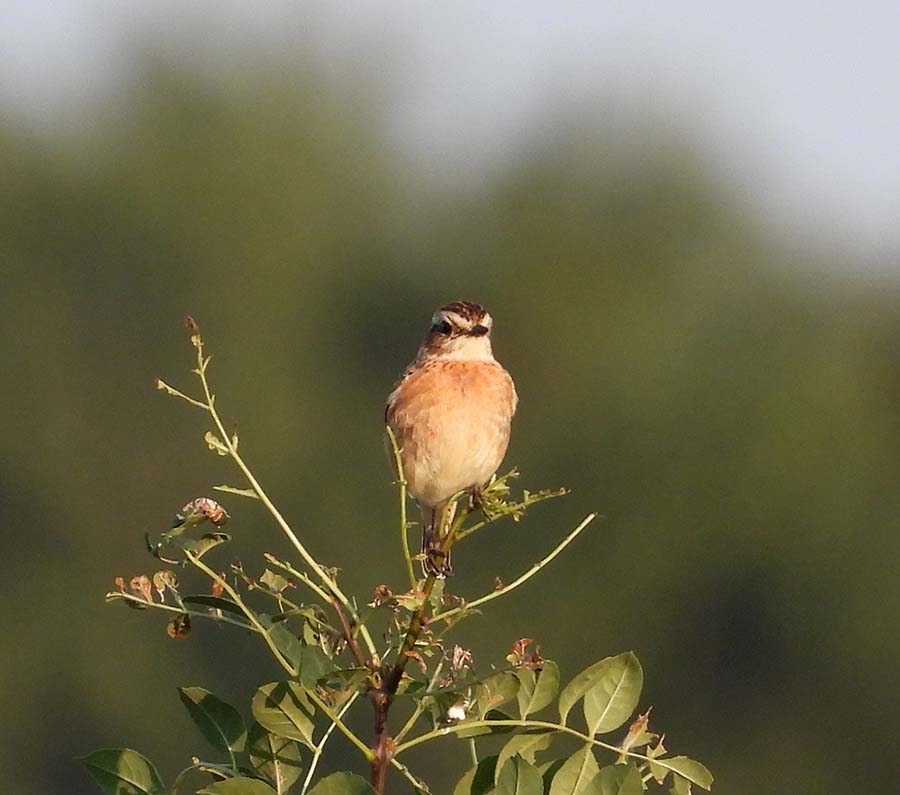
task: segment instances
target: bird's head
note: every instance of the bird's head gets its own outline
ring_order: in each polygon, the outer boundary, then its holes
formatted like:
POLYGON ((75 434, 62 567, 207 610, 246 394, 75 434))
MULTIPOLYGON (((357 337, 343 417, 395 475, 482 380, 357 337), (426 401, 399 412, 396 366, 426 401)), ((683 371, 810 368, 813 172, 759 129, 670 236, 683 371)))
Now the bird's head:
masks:
POLYGON ((442 307, 436 311, 420 352, 420 356, 429 357, 438 356, 446 358, 466 360, 493 360, 490 338, 492 325, 492 317, 480 304, 458 300, 442 307))

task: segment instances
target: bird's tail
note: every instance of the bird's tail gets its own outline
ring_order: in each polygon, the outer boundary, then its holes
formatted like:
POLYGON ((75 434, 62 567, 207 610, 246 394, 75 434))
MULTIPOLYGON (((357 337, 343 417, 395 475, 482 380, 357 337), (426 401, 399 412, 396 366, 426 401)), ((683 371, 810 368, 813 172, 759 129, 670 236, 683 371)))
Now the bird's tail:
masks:
POLYGON ((455 513, 455 503, 447 512, 444 505, 422 508, 423 526, 422 553, 422 567, 425 577, 434 576, 438 578, 444 578, 453 574, 452 570, 450 550, 442 550, 442 543, 455 513))

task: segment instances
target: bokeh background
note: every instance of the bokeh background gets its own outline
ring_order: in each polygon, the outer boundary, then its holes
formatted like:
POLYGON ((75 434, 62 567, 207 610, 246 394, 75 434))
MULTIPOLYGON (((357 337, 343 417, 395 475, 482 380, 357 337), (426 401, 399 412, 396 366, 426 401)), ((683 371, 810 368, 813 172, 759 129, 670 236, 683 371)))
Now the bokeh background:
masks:
MULTIPOLYGON (((522 525, 497 527, 461 549, 452 588, 471 597, 524 570, 591 509, 606 516, 548 571, 459 630, 478 660, 500 659, 519 636, 535 637, 568 677, 599 657, 634 648, 646 669, 645 697, 671 748, 705 761, 724 793, 895 791, 898 771, 900 558, 900 169, 898 99, 900 16, 892 3, 756 5, 753 10, 693 3, 305 4, 33 2, 0 10, 0 367, 0 526, 3 532, 2 765, 7 793, 96 791, 73 758, 99 747, 134 746, 156 761, 169 781, 192 753, 207 754, 174 689, 199 683, 240 705, 278 672, 252 641, 207 625, 178 643, 165 637, 163 618, 102 603, 115 577, 153 571, 142 534, 161 532, 182 503, 238 476, 205 449, 200 413, 152 389, 155 375, 188 388, 192 354, 181 318, 196 316, 211 349, 220 409, 238 426, 249 463, 320 560, 342 564, 345 586, 365 598, 378 583, 401 584, 393 490, 382 447, 382 402, 439 304, 460 297, 484 302, 495 317, 495 351, 516 378, 522 399, 507 463, 520 466, 525 487, 569 485, 572 496, 537 508, 522 525)), ((231 557, 253 567, 261 550, 289 551, 258 505, 223 498, 233 515, 231 557)), ((467 765, 465 749, 451 741, 416 761, 441 794, 467 765)), ((358 763, 339 741, 326 767, 358 763)))

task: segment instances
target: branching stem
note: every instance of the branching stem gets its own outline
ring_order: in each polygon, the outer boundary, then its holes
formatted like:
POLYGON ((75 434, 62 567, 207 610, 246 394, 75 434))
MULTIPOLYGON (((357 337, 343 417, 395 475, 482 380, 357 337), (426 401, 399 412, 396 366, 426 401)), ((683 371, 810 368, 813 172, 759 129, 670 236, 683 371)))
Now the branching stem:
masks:
MULTIPOLYGON (((308 551, 268 496, 238 452, 237 447, 228 433, 215 407, 215 399, 210 389, 206 374, 209 358, 204 358, 202 337, 197 333, 192 336, 192 342, 196 348, 198 365, 196 371, 201 382, 206 402, 206 407, 220 435, 221 442, 252 488, 298 553, 322 583, 327 591, 336 597, 357 624, 359 620, 354 607, 335 581, 308 551)), ((375 657, 375 646, 366 627, 361 624, 360 633, 371 655, 375 657)))
POLYGON ((540 729, 568 734, 577 738, 586 743, 645 762, 651 762, 664 767, 668 770, 675 770, 666 764, 668 760, 664 758, 652 759, 646 755, 631 751, 624 751, 619 747, 602 741, 567 726, 545 721, 507 719, 503 720, 483 720, 467 721, 451 727, 443 727, 426 733, 404 743, 398 745, 394 751, 397 756, 406 751, 421 744, 458 732, 481 728, 504 727, 530 729, 540 729))
POLYGON ((597 513, 591 513, 554 548, 549 554, 535 564, 527 571, 510 583, 492 592, 465 604, 440 613, 434 616, 433 620, 446 620, 463 611, 474 608, 508 593, 528 580, 556 557, 597 517, 597 513))
MULTIPOLYGON (((337 723, 331 723, 325 731, 322 737, 313 750, 313 756, 310 762, 309 769, 303 783, 300 795, 305 795, 312 781, 313 776, 321 758, 324 748, 337 726, 337 723)), ((338 712, 337 717, 342 719, 346 713, 359 696, 361 692, 357 691, 356 693, 352 694, 338 712)))
POLYGON ((243 613, 256 631, 263 636, 273 655, 281 666, 292 675, 296 675, 296 670, 276 646, 267 630, 259 621, 255 614, 243 601, 239 593, 222 577, 207 565, 196 555, 185 548, 184 554, 191 563, 206 574, 224 590, 243 613))
POLYGON ((142 598, 126 593, 116 591, 106 594, 108 600, 113 597, 122 599, 150 609, 157 609, 174 613, 180 615, 188 615, 194 618, 201 618, 229 624, 251 632, 257 633, 256 627, 239 620, 231 618, 225 615, 215 615, 207 611, 198 611, 174 606, 158 602, 147 602, 142 598))

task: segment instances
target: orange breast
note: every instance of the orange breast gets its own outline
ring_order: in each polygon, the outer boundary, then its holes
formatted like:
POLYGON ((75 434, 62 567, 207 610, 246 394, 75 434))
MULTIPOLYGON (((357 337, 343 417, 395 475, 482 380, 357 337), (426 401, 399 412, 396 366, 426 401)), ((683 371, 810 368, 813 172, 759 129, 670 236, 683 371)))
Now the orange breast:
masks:
POLYGON ((496 471, 502 461, 508 444, 511 418, 515 410, 516 397, 512 379, 497 362, 438 360, 410 369, 389 398, 387 420, 398 439, 404 471, 411 493, 421 505, 434 506, 465 488, 485 483, 496 471))

